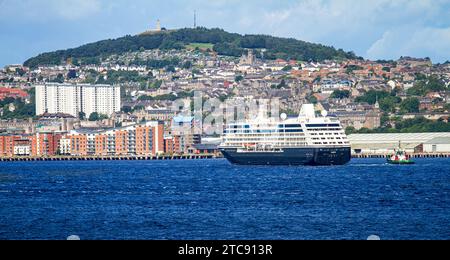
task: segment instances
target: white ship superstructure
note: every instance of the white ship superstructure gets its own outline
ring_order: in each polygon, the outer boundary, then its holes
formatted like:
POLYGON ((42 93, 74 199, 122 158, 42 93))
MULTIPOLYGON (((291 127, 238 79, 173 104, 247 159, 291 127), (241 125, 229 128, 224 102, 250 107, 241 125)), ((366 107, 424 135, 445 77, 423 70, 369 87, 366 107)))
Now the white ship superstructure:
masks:
MULTIPOLYGON (((226 157, 233 162, 236 156, 245 158, 244 154, 252 154, 266 155, 275 154, 296 157, 292 152, 304 153, 306 157, 312 157, 319 152, 323 151, 340 152, 345 151, 345 162, 347 159, 347 151, 350 152, 350 145, 347 137, 338 119, 332 117, 328 117, 325 111, 320 116, 316 116, 313 104, 308 104, 303 106, 299 116, 296 118, 288 118, 283 114, 280 120, 258 118, 254 120, 229 124, 224 131, 223 139, 220 148, 226 157)), ((248 156, 247 161, 241 162, 244 164, 266 164, 262 161, 258 160, 254 162, 250 160, 252 156, 248 156)), ((289 159, 285 162, 279 164, 291 164, 289 159)), ((295 160, 292 164, 303 164, 295 160)), ((330 161, 333 165, 334 160, 330 161)))

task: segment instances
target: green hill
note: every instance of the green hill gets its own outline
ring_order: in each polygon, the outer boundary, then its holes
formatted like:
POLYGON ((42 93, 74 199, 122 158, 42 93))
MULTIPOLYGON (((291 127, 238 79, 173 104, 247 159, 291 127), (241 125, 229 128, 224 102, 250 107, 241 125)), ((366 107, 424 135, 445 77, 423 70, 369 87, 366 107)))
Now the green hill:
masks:
POLYGON ((41 54, 24 62, 24 66, 35 67, 42 65, 58 65, 65 62, 69 59, 85 64, 95 64, 99 62, 102 57, 106 57, 113 54, 119 54, 141 50, 160 49, 177 49, 190 48, 197 46, 213 46, 213 50, 220 55, 233 56, 241 56, 246 49, 266 49, 264 56, 268 59, 292 59, 304 61, 312 60, 319 61, 330 59, 348 59, 357 58, 354 53, 345 51, 322 45, 310 43, 290 38, 281 38, 264 35, 242 35, 234 33, 229 33, 219 29, 195 28, 197 29, 183 29, 151 34, 145 34, 133 36, 127 36, 116 39, 110 39, 84 45, 80 47, 41 54))

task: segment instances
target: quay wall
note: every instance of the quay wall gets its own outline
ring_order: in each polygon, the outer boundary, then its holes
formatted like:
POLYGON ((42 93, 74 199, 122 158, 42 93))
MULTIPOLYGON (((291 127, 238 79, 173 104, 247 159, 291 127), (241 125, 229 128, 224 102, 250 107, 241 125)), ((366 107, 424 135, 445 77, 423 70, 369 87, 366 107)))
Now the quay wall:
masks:
MULTIPOLYGON (((411 153, 413 154, 408 154, 413 158, 450 158, 450 153, 411 153)), ((391 156, 393 154, 352 154, 352 158, 387 158, 391 156)))
POLYGON ((172 155, 150 156, 63 156, 41 157, 30 157, 26 156, 22 157, 17 156, 15 157, 0 157, 0 162, 23 162, 30 161, 28 162, 39 161, 133 161, 172 160, 198 160, 211 159, 222 158, 221 156, 210 154, 206 154, 204 155, 172 155))
MULTIPOLYGON (((147 161, 170 160, 194 160, 215 159, 224 158, 220 155, 210 154, 206 154, 204 155, 172 155, 150 156, 63 156, 41 157, 18 156, 12 157, 0 157, 0 162, 22 162, 51 161, 147 161)), ((450 153, 417 153, 409 155, 413 158, 450 158, 450 153)), ((388 158, 392 154, 352 154, 352 158, 356 159, 371 158, 388 158)))

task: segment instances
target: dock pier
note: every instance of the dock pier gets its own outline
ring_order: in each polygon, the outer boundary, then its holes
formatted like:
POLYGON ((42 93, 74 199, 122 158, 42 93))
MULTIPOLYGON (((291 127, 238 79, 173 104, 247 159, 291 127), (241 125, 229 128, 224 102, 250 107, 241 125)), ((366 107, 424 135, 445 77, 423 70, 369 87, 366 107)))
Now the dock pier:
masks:
POLYGON ((151 156, 62 156, 40 157, 17 156, 15 157, 0 157, 0 162, 31 162, 54 161, 153 161, 176 160, 198 160, 213 159, 222 158, 221 156, 212 154, 207 154, 203 155, 173 155, 151 156))
MULTIPOLYGON (((417 153, 409 155, 413 158, 450 158, 450 153, 417 153)), ((391 156, 393 154, 352 154, 352 158, 358 159, 371 158, 387 158, 391 156)))
MULTIPOLYGON (((155 161, 178 160, 194 160, 217 159, 223 158, 223 156, 214 154, 207 154, 203 155, 173 155, 151 156, 62 156, 40 157, 17 156, 13 157, 0 157, 0 162, 36 162, 71 161, 155 161)), ((413 158, 450 158, 450 153, 417 153, 409 155, 413 158)), ((391 154, 352 154, 352 159, 365 159, 374 158, 383 159, 388 158, 391 154)))

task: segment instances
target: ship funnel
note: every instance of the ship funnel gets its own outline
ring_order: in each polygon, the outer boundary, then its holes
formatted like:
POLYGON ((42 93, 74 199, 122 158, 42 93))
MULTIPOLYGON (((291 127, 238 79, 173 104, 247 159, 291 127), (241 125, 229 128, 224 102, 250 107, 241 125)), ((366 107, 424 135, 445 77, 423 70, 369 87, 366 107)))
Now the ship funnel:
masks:
POLYGON ((303 104, 299 115, 299 118, 315 118, 315 109, 314 104, 303 104))

